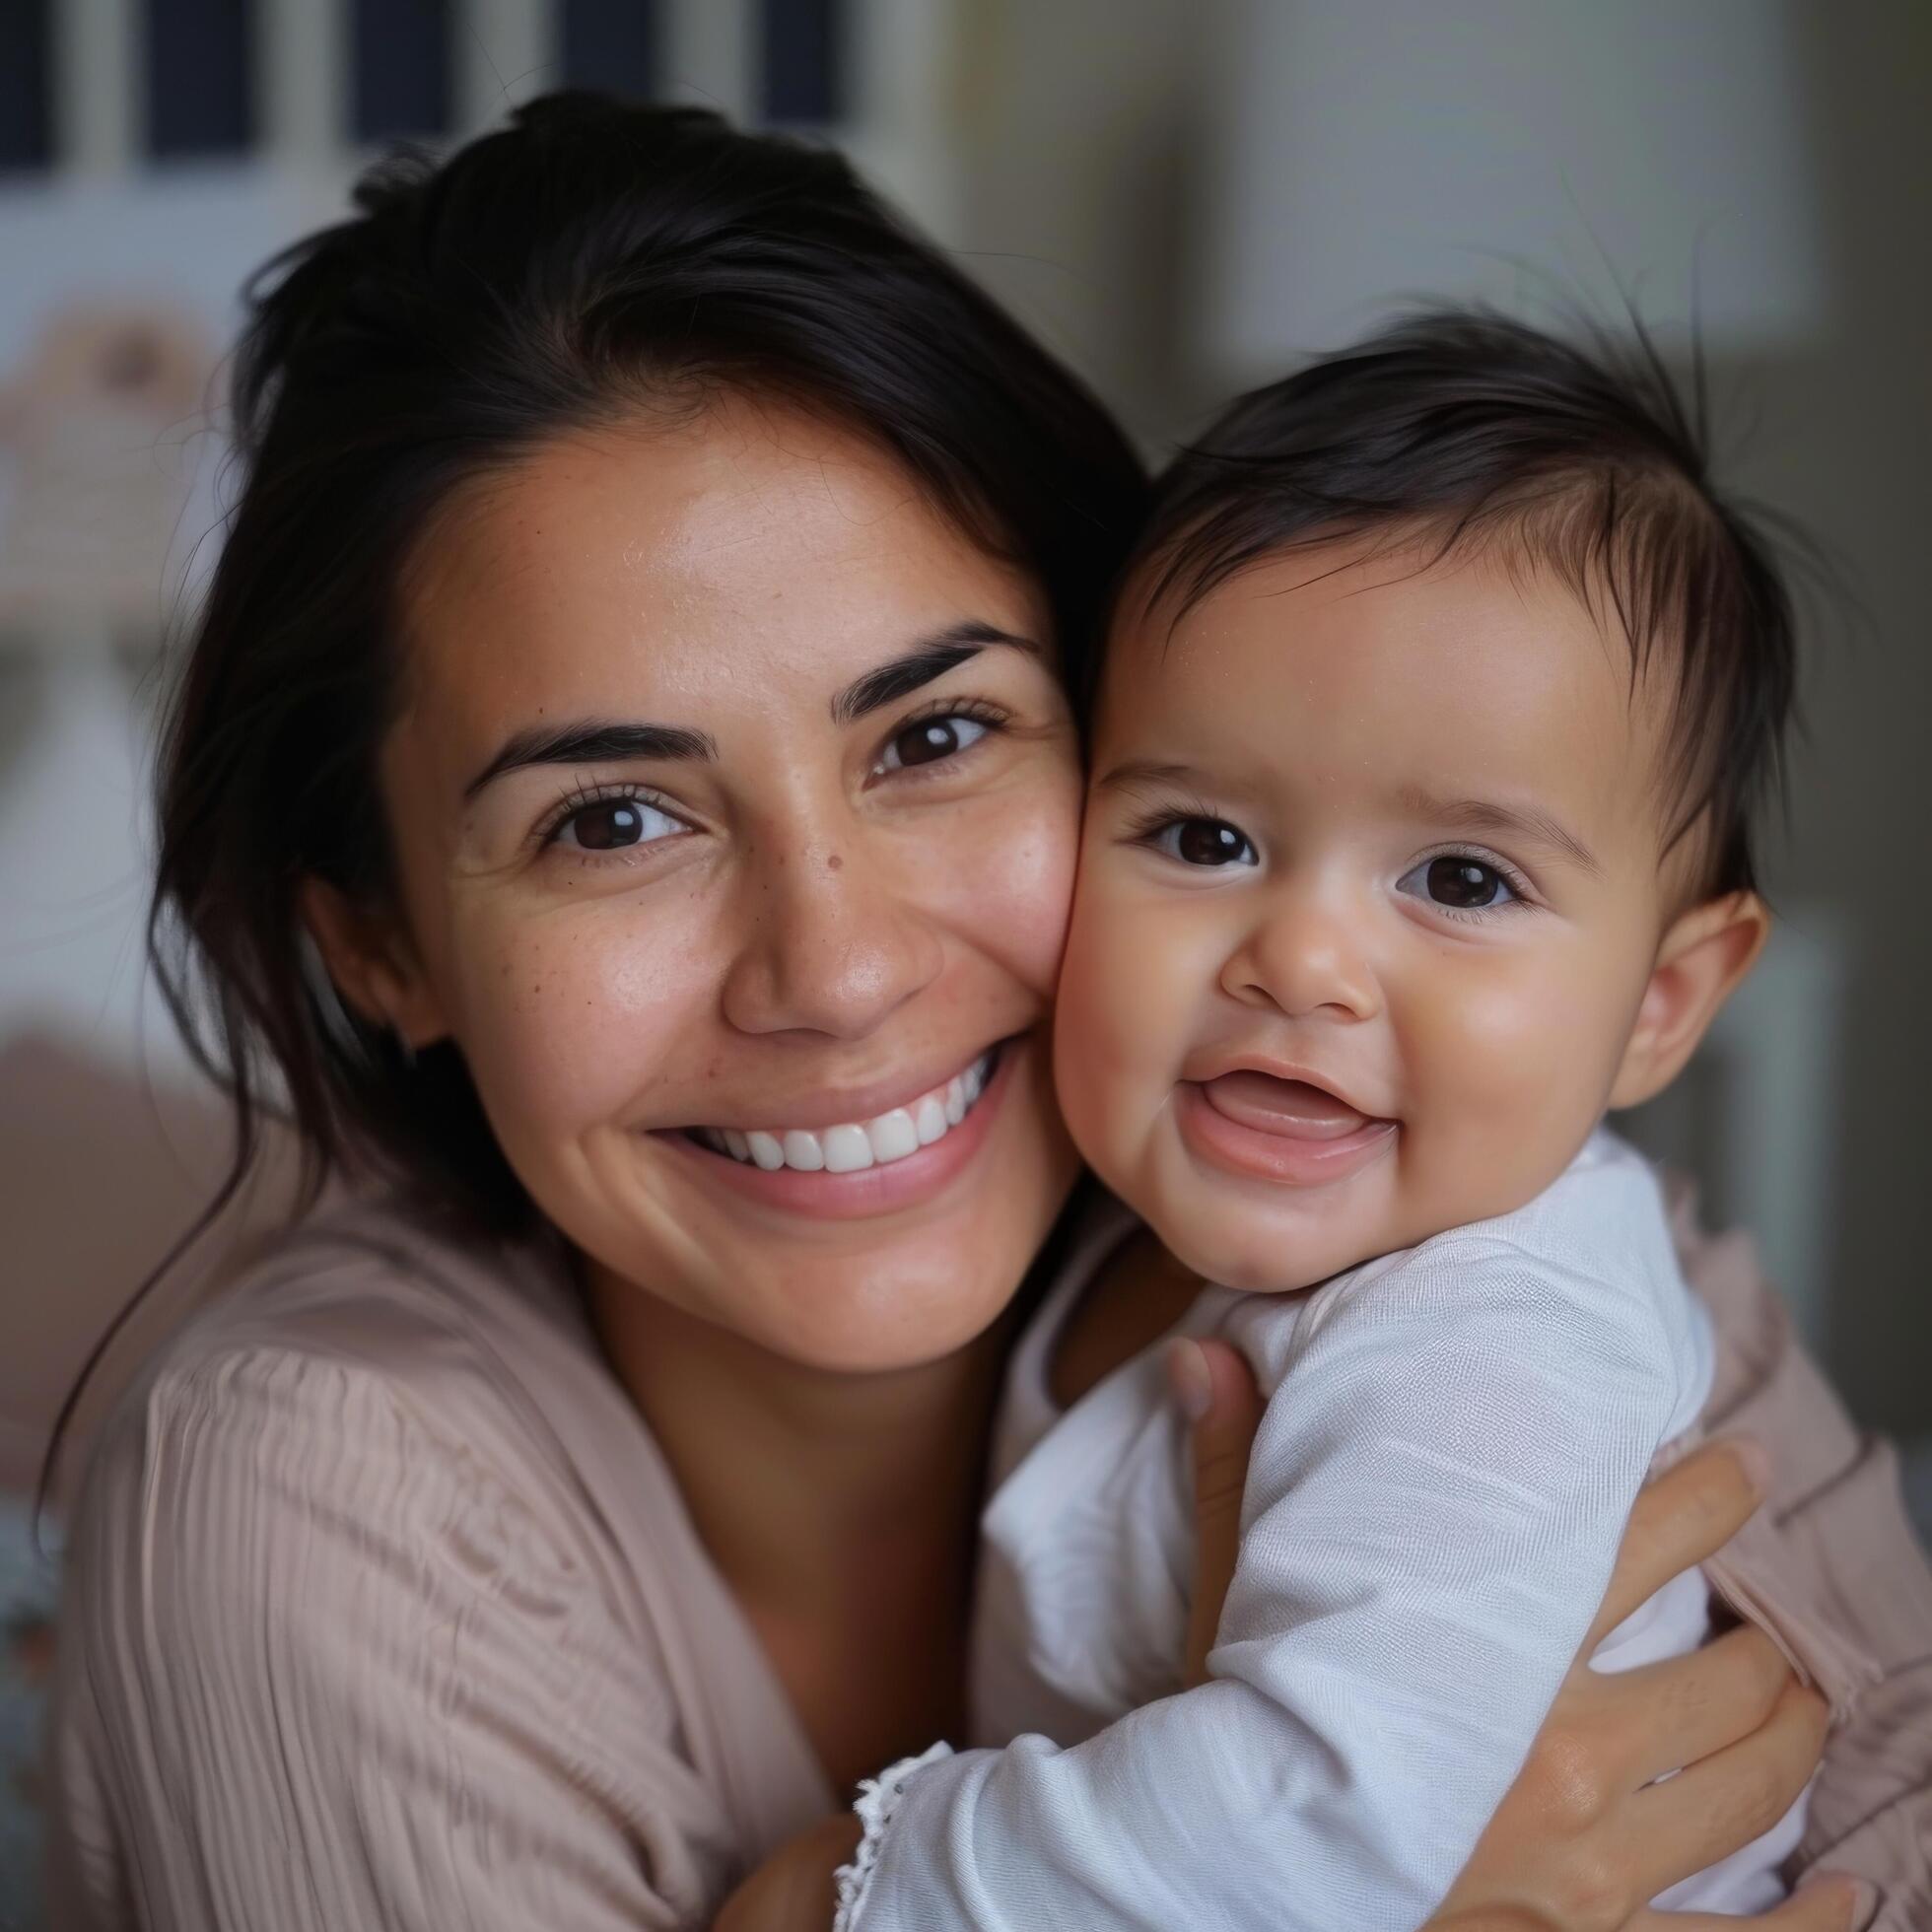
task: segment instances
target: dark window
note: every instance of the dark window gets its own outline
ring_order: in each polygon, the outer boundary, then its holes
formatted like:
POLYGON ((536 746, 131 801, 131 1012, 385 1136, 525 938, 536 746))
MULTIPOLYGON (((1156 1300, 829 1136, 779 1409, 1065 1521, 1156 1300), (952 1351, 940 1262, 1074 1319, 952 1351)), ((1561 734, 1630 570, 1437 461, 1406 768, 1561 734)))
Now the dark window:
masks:
POLYGON ((451 26, 448 0, 352 0, 351 17, 353 104, 351 122, 355 138, 362 143, 447 133, 450 126, 451 68, 450 51, 451 26))
POLYGON ((760 0, 763 118, 779 122, 824 123, 841 119, 846 106, 843 83, 845 10, 840 0, 760 0))
POLYGON ((48 0, 0 0, 0 170, 44 168, 50 161, 50 87, 48 0))
POLYGON ((248 148, 254 128, 251 89, 250 20, 247 0, 147 0, 144 52, 147 81, 147 136, 149 153, 158 158, 181 158, 238 153, 248 148))
POLYGON ((566 85, 596 89, 638 100, 650 99, 655 91, 657 60, 657 7, 650 0, 563 0, 561 24, 563 80, 566 85))

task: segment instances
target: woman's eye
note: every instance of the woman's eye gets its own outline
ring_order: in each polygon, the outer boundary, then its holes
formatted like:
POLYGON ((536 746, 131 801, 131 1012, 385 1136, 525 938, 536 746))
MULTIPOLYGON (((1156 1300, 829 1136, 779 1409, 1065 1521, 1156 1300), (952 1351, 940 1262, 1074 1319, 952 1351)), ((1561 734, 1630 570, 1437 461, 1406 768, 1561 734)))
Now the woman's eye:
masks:
POLYGON ((983 738, 992 726, 986 722, 955 713, 923 719, 901 729, 886 743, 874 772, 887 772, 939 762, 959 754, 983 738))
POLYGON ((1518 896, 1496 866, 1465 855, 1447 855, 1423 862, 1399 880, 1397 889, 1452 911, 1475 911, 1490 909, 1515 901, 1518 896))
POLYGON ((1258 863, 1258 856, 1246 835, 1230 823, 1213 818, 1190 817, 1170 821, 1157 832, 1151 842, 1155 849, 1189 865, 1212 867, 1258 863))
POLYGON ((552 836, 553 842, 582 850, 599 852, 620 850, 644 845, 687 829, 678 820, 644 799, 618 795, 580 806, 559 823, 552 836))

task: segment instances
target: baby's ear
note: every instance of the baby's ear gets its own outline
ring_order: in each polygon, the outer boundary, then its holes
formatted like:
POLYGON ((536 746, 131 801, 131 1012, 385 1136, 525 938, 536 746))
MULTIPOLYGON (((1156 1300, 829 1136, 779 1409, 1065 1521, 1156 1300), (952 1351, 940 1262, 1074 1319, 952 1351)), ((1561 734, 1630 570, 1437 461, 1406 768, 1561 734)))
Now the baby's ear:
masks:
POLYGON ((343 1001, 369 1023, 391 1031, 410 1048, 426 1047, 448 1033, 448 1027, 401 921, 355 904, 335 886, 310 875, 298 887, 298 912, 315 943, 330 978, 343 1001))
POLYGON ((1744 890, 1703 903, 1681 915, 1664 935, 1609 1100, 1612 1110, 1636 1106, 1661 1092, 1680 1072, 1728 997, 1755 964, 1769 933, 1769 914, 1758 894, 1744 890))

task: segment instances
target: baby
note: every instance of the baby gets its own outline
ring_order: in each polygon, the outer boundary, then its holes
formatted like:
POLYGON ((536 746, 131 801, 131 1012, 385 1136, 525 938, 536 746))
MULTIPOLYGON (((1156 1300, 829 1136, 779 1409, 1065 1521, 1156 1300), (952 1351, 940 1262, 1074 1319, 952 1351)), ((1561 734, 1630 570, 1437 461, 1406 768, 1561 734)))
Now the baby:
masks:
MULTIPOLYGON (((1025 1658, 978 1684, 980 1750, 897 1767, 864 1802, 869 1837, 844 1887, 852 1932, 917 1927, 1414 1928, 1436 1908, 1514 1776, 1596 1612, 1633 1498, 1659 1451, 1692 1429, 1711 1387, 1708 1324, 1680 1277, 1652 1171, 1601 1124, 1673 1080, 1766 937, 1749 841, 1753 806, 1775 774, 1793 675, 1789 601, 1762 550, 1707 486, 1697 438, 1651 359, 1575 348, 1482 313, 1418 319, 1241 401, 1169 474, 1117 614, 1094 715, 1092 786, 1056 1034, 1060 1096, 1084 1157, 1206 1291, 1112 1236, 1059 1284, 1035 1332, 1033 1417, 1010 1418, 982 1587, 988 1655, 1025 1658), (1248 1476, 1240 1557, 1205 1687, 1177 1691, 1191 1555, 1183 1442, 1153 1347, 1112 1368, 1091 1338, 1228 1337, 1255 1366, 1269 1404, 1248 1476), (1063 1711, 1058 1749, 1006 1715, 1063 1711)), ((1707 1634, 1707 1588, 1693 1571, 1649 1600, 1595 1655, 1610 1670, 1690 1650, 1707 1634)), ((1796 1810, 1760 1841, 1659 1901, 1720 1912, 1764 1910, 1803 1822, 1796 1810)))

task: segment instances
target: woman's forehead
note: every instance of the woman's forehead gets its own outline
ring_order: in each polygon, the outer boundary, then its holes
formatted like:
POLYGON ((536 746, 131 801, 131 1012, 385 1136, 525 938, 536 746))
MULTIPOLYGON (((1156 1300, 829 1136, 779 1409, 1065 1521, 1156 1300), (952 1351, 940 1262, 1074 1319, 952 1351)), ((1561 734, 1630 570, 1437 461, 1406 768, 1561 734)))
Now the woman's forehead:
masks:
POLYGON ((458 754, 507 729, 569 713, 692 712, 758 695, 815 704, 914 638, 970 618, 1039 636, 1046 621, 1038 587, 982 550, 926 500, 908 474, 874 446, 823 419, 775 405, 726 398, 689 418, 566 435, 457 492, 427 531, 410 572, 404 607, 407 717, 458 754))

